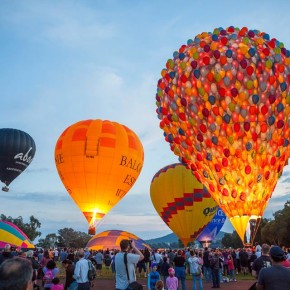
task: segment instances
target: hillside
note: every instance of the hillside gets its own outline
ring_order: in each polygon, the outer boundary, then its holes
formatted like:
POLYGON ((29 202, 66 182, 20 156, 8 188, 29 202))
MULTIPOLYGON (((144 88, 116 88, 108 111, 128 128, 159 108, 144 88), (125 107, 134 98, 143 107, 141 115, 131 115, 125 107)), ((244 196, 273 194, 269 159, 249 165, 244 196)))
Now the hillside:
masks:
MULTIPOLYGON (((172 233, 165 236, 158 238, 147 240, 145 240, 146 243, 152 246, 157 245, 160 247, 162 244, 162 247, 178 247, 178 237, 173 233, 172 233)), ((227 232, 220 231, 216 238, 215 239, 212 244, 216 247, 221 247, 221 241, 224 236, 226 233, 227 232)))

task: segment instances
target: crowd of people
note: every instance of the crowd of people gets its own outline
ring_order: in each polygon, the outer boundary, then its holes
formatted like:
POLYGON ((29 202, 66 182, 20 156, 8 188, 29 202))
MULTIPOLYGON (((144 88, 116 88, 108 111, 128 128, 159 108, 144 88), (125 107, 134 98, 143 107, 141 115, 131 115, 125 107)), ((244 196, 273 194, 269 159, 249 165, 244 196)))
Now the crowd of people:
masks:
POLYGON ((238 249, 193 249, 189 248, 181 249, 153 250, 146 248, 142 251, 136 247, 134 241, 122 240, 120 244, 120 250, 111 249, 95 251, 89 251, 89 249, 58 249, 17 251, 7 244, 0 255, 0 290, 11 290, 16 289, 25 290, 42 287, 46 290, 89 290, 92 285, 88 277, 91 260, 96 268, 96 276, 111 272, 115 276, 116 290, 126 290, 131 283, 136 283, 136 276, 147 278, 147 289, 154 290, 186 290, 186 276, 190 274, 192 283, 192 290, 203 290, 203 283, 212 283, 212 288, 220 288, 222 283, 227 282, 236 283, 238 274, 243 275, 252 275, 256 280, 251 289, 265 290, 290 289, 290 252, 277 246, 270 246, 266 244, 260 245, 256 243, 255 247, 238 249), (60 271, 57 265, 61 264, 65 272, 65 280, 62 285, 58 276, 60 271), (38 280, 42 281, 42 285, 36 284, 38 280))

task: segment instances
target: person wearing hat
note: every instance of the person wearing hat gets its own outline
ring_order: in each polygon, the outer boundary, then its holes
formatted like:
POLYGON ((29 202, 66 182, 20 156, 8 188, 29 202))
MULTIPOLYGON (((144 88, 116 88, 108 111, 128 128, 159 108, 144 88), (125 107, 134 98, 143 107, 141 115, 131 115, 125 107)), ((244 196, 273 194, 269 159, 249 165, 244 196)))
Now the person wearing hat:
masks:
POLYGON ((148 289, 152 290, 156 290, 155 286, 158 280, 159 281, 160 279, 160 275, 158 271, 157 270, 157 265, 156 263, 152 263, 151 267, 152 269, 148 276, 148 289))
POLYGON ((272 246, 270 249, 270 256, 272 263, 271 267, 261 269, 259 273, 257 285, 256 286, 258 290, 290 290, 290 271, 281 264, 285 259, 285 254, 283 250, 278 246, 272 246))

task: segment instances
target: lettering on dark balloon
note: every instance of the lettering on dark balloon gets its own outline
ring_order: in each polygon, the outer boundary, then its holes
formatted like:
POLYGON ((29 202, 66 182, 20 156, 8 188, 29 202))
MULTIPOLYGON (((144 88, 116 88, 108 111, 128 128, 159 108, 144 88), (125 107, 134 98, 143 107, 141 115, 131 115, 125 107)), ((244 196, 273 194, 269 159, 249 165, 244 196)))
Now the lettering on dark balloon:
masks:
POLYGON ((203 212, 205 216, 210 216, 216 213, 216 211, 218 207, 219 206, 216 206, 211 208, 209 207, 205 208, 203 212))
POLYGON ((9 171, 13 171, 17 172, 22 173, 22 170, 15 168, 8 167, 5 169, 9 171))
POLYGON ((120 163, 121 166, 127 167, 133 170, 138 172, 139 173, 140 173, 142 168, 142 164, 136 160, 131 159, 133 158, 129 158, 126 156, 122 155, 120 163))
POLYGON ((61 154, 59 154, 55 156, 55 160, 56 164, 59 164, 64 163, 63 156, 62 152, 61 154))
POLYGON ((122 198, 126 193, 127 192, 121 189, 117 189, 117 191, 115 195, 120 198, 122 198))
POLYGON ((32 148, 31 146, 27 153, 23 154, 25 153, 19 153, 14 156, 14 159, 20 159, 20 160, 28 163, 29 165, 32 162, 33 158, 33 157, 28 155, 29 153, 32 149, 32 148))
POLYGON ((125 183, 129 185, 130 186, 131 186, 135 183, 136 179, 136 178, 128 174, 125 179, 124 182, 125 183))

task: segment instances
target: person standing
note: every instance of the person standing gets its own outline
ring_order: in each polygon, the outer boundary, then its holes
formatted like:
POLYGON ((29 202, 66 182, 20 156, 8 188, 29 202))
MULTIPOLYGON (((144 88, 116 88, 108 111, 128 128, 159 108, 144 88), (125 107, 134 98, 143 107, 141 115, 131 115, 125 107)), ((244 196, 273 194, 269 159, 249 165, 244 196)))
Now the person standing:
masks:
POLYGON ((173 268, 169 268, 168 272, 169 274, 169 275, 166 280, 166 288, 169 290, 177 290, 178 288, 178 280, 175 276, 175 270, 173 268))
POLYGON ((271 267, 261 269, 259 273, 257 285, 256 286, 258 290, 290 290, 290 271, 281 264, 285 259, 285 253, 280 247, 276 246, 272 246, 270 250, 270 256, 272 263, 271 267))
POLYGON ((163 257, 163 262, 161 266, 161 271, 160 273, 163 279, 164 286, 166 284, 166 280, 169 275, 168 271, 170 267, 170 265, 169 265, 167 257, 165 257, 167 256, 163 257))
POLYGON ((155 286, 158 280, 159 281, 160 279, 160 274, 157 270, 157 265, 156 263, 152 263, 152 270, 148 275, 148 289, 152 290, 156 290, 155 286))
POLYGON ((229 254, 228 257, 228 268, 230 280, 228 281, 235 281, 235 282, 237 281, 236 278, 235 268, 233 259, 231 254, 229 254))
POLYGON ((96 262, 96 266, 97 276, 101 276, 102 267, 104 258, 102 251, 103 250, 99 250, 96 254, 94 258, 96 262))
POLYGON ((78 257, 79 259, 75 265, 74 276, 73 276, 76 281, 77 281, 78 285, 78 290, 90 290, 90 284, 88 279, 89 263, 84 257, 84 250, 82 249, 81 248, 78 252, 78 257))
POLYGON ((210 252, 206 246, 203 254, 203 262, 204 262, 203 266, 205 281, 207 282, 211 282, 212 280, 212 272, 210 266, 210 259, 209 261, 210 252))
POLYGON ((219 256, 218 252, 215 252, 211 257, 210 261, 210 265, 212 270, 212 277, 213 287, 211 288, 220 288, 220 276, 219 272, 220 266, 219 256))
POLYGON ((139 262, 137 261, 144 259, 144 256, 140 250, 136 247, 135 242, 134 240, 131 241, 126 239, 122 239, 124 240, 121 240, 120 245, 121 252, 117 253, 115 257, 116 282, 116 290, 123 290, 127 289, 128 285, 132 282, 136 281, 135 269, 135 265, 139 262), (129 281, 128 279, 125 262, 125 253, 127 256, 127 266, 129 278, 129 281), (132 251, 133 253, 129 252, 132 251))
POLYGON ((258 278, 260 270, 263 268, 267 268, 271 266, 272 263, 269 255, 270 247, 268 244, 263 244, 262 247, 262 253, 260 257, 255 260, 254 261, 252 267, 252 276, 255 276, 253 277, 258 278))
POLYGON ((163 257, 162 256, 158 251, 159 250, 155 249, 152 254, 151 259, 151 263, 153 263, 157 264, 157 271, 160 272, 161 265, 163 261, 163 257))
POLYGON ((62 265, 65 270, 66 273, 65 278, 65 282, 64 289, 67 290, 67 289, 72 290, 76 290, 78 286, 77 282, 76 281, 73 276, 74 274, 74 266, 70 260, 66 259, 63 262, 62 260, 62 265))
POLYGON ((190 270, 190 274, 192 275, 192 281, 193 285, 192 289, 195 290, 197 289, 196 284, 200 285, 199 286, 199 290, 201 290, 203 289, 202 280, 202 273, 201 269, 203 264, 202 255, 202 253, 199 254, 202 256, 198 257, 197 254, 192 249, 190 252, 190 256, 188 259, 189 266, 190 270))
POLYGON ((13 258, 13 254, 11 252, 11 246, 10 244, 6 244, 3 251, 0 255, 0 265, 7 259, 13 258))
POLYGON ((185 264, 185 259, 183 255, 182 254, 182 250, 178 250, 177 254, 174 259, 175 273, 176 278, 181 281, 182 289, 182 290, 186 290, 186 286, 185 281, 186 277, 185 264))
POLYGON ((143 253, 146 271, 144 274, 145 279, 146 278, 150 271, 150 257, 151 255, 149 250, 146 246, 143 253))
POLYGON ((32 282, 32 277, 33 271, 31 262, 29 260, 18 257, 15 257, 11 259, 6 259, 0 266, 0 289, 17 289, 32 290, 33 287, 32 282))

